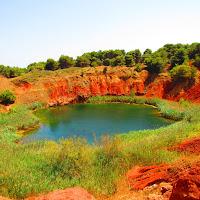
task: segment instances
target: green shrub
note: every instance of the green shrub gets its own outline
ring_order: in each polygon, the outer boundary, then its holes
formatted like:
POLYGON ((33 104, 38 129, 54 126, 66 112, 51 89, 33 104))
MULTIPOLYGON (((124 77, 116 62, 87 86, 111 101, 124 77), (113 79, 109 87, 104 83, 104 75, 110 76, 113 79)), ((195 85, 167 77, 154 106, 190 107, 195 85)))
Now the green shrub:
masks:
POLYGON ((58 62, 53 59, 47 59, 46 65, 45 66, 45 70, 57 70, 59 66, 58 67, 58 62))
POLYGON ((197 55, 195 56, 194 65, 198 67, 200 66, 200 56, 197 55))
POLYGON ((190 107, 190 102, 189 102, 185 100, 183 99, 185 98, 181 98, 179 101, 179 104, 185 107, 190 107))
POLYGON ((135 96, 135 92, 132 90, 130 94, 131 97, 134 97, 135 96))
POLYGON ((33 110, 40 109, 46 107, 46 102, 38 103, 40 102, 36 102, 32 103, 28 108, 31 110, 33 110))
POLYGON ((7 90, 4 90, 0 95, 0 99, 3 104, 8 104, 12 103, 16 100, 16 96, 15 95, 11 90, 10 92, 7 88, 7 90))
POLYGON ((192 66, 191 68, 189 65, 177 65, 179 66, 175 66, 171 71, 170 69, 170 74, 173 79, 177 81, 182 81, 195 78, 197 75, 197 68, 192 66))
POLYGON ((142 70, 142 66, 139 62, 138 64, 137 62, 135 70, 138 72, 141 72, 142 70))
POLYGON ((105 75, 107 71, 107 67, 104 67, 103 72, 105 75))

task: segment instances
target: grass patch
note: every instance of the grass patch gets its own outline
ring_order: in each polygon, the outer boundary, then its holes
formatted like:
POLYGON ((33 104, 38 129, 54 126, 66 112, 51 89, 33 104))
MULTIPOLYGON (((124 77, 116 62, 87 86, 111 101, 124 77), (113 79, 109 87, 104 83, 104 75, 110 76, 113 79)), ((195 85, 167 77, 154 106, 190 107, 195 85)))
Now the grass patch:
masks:
POLYGON ((22 105, 24 106, 19 105, 15 105, 10 109, 9 113, 5 114, 6 113, 0 113, 0 124, 1 130, 5 128, 12 127, 12 130, 21 130, 28 129, 28 128, 33 126, 39 122, 39 119, 33 115, 29 109, 28 110, 28 106, 22 105))

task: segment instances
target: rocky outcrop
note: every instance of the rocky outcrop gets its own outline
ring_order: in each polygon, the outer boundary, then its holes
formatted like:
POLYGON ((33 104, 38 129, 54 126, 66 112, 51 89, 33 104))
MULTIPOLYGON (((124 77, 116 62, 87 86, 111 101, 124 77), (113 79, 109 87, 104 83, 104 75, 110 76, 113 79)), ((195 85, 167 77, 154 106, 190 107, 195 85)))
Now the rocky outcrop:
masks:
POLYGON ((64 80, 60 80, 57 82, 50 82, 44 85, 48 89, 49 99, 50 97, 49 106, 56 105, 61 105, 66 104, 70 102, 74 102, 83 100, 93 96, 116 95, 114 96, 130 95, 131 91, 134 91, 138 95, 143 95, 145 92, 145 86, 142 80, 139 75, 135 78, 127 76, 126 78, 117 74, 88 74, 88 75, 72 77, 64 80))
POLYGON ((177 101, 178 101, 182 98, 186 100, 188 100, 194 102, 200 103, 200 83, 194 86, 188 90, 184 92, 174 99, 177 101))
POLYGON ((169 165, 167 164, 163 165, 154 166, 140 167, 136 167, 129 171, 127 175, 128 185, 130 186, 131 190, 141 190, 145 188, 147 186, 152 185, 156 183, 161 183, 163 180, 164 174, 166 176, 169 165))
MULTIPOLYGON (((126 179, 126 183, 129 187, 131 191, 142 191, 143 196, 147 196, 143 199, 152 199, 175 200, 195 200, 200 199, 200 162, 197 156, 197 159, 191 160, 183 159, 171 164, 172 165, 166 164, 162 165, 141 167, 137 166, 130 170, 127 174, 126 179)), ((194 140, 188 141, 174 147, 167 149, 170 150, 174 150, 187 153, 194 154, 198 156, 200 151, 199 149, 200 143, 200 139, 196 139, 194 140)))
POLYGON ((183 168, 179 171, 174 171, 170 170, 170 165, 161 165, 159 166, 136 167, 129 171, 127 177, 127 184, 129 185, 130 189, 135 191, 139 190, 143 190, 143 194, 152 193, 144 199, 152 199, 175 200, 200 200, 200 169, 199 165, 191 167, 183 168))
POLYGON ((114 95, 119 96, 126 95, 130 95, 131 91, 134 91, 137 96, 144 96, 148 98, 155 97, 172 100, 178 100, 182 98, 195 101, 196 102, 200 102, 200 85, 195 85, 195 81, 189 81, 186 83, 174 83, 171 78, 167 73, 155 74, 151 74, 145 70, 138 72, 134 71, 134 68, 120 67, 113 69, 109 66, 107 73, 103 73, 103 67, 96 67, 98 72, 94 72, 94 68, 84 68, 85 73, 81 74, 80 71, 74 71, 70 74, 65 71, 53 72, 37 72, 35 76, 34 72, 26 77, 19 77, 11 79, 0 77, 0 92, 6 89, 13 91, 17 97, 16 102, 18 104, 29 104, 35 102, 46 102, 48 106, 61 105, 77 102, 82 102, 92 96, 114 95), (39 73, 45 74, 45 76, 39 73))
POLYGON ((188 169, 176 182, 173 187, 171 197, 170 195, 170 200, 199 200, 200 198, 200 167, 193 167, 195 168, 188 169))

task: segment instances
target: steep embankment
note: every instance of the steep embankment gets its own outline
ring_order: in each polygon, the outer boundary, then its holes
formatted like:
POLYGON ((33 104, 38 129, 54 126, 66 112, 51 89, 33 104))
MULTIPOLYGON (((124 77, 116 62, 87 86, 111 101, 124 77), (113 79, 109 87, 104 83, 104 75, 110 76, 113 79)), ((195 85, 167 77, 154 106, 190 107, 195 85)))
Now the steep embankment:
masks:
POLYGON ((134 91, 136 95, 148 97, 156 97, 173 100, 179 100, 182 96, 190 101, 192 97, 195 101, 199 101, 199 85, 195 86, 195 82, 189 81, 186 83, 174 83, 168 74, 164 73, 157 75, 151 74, 144 70, 138 73, 133 68, 121 67, 114 68, 108 67, 107 73, 103 73, 103 67, 99 67, 95 68, 87 68, 81 69, 79 68, 63 70, 58 70, 54 72, 40 71, 31 72, 20 77, 9 79, 0 76, 0 92, 6 89, 13 91, 17 97, 16 102, 14 103, 25 104, 29 104, 35 102, 45 102, 50 106, 67 104, 71 102, 81 102, 92 96, 113 95, 119 96, 126 95, 130 95, 131 91, 134 91), (188 91, 188 95, 184 97, 184 93, 188 91), (196 97, 191 96, 190 93, 196 94, 196 97))

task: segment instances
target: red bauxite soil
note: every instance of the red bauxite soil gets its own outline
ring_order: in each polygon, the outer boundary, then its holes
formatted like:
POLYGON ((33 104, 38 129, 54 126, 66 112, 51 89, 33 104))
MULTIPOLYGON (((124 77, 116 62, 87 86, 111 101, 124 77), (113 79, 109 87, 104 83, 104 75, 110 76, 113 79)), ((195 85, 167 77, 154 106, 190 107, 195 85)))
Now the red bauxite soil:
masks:
POLYGON ((187 91, 185 92, 181 95, 180 95, 176 98, 174 99, 177 101, 178 101, 182 98, 184 98, 186 100, 193 101, 191 102, 196 102, 200 103, 200 83, 196 85, 187 91))
MULTIPOLYGON (((126 178, 126 182, 130 189, 134 191, 143 190, 149 186, 158 185, 162 182, 165 182, 173 188, 166 194, 162 192, 163 197, 160 197, 160 193, 156 198, 175 200, 196 200, 200 199, 200 160, 198 160, 192 164, 186 164, 182 166, 181 162, 176 164, 175 166, 167 165, 169 164, 155 166, 139 167, 135 167, 128 172, 126 178)), ((185 142, 179 145, 169 149, 170 150, 176 150, 182 152, 189 152, 190 154, 194 154, 198 156, 200 152, 200 139, 196 139, 194 140, 185 142)))
POLYGON ((168 149, 170 150, 175 150, 179 152, 187 152, 192 154, 199 155, 200 153, 200 139, 195 139, 197 140, 188 141, 181 144, 173 147, 171 148, 168 149))
POLYGON ((169 164, 165 164, 165 165, 154 166, 140 167, 135 167, 128 172, 127 177, 127 182, 130 187, 131 190, 141 190, 145 188, 147 186, 152 185, 155 183, 159 183, 163 181, 163 179, 162 177, 167 174, 168 171, 167 170, 169 166, 169 164))

